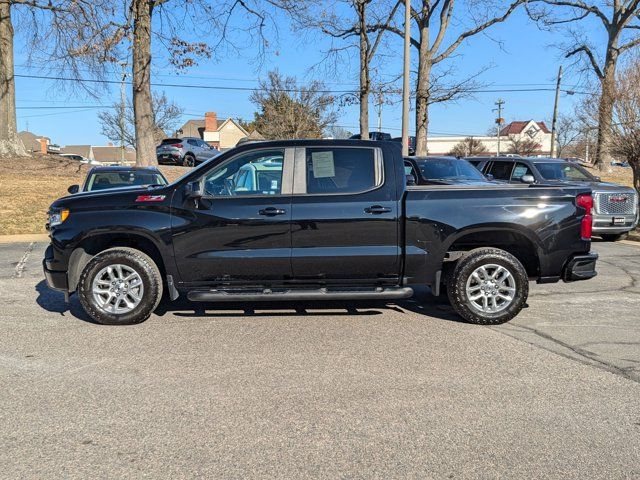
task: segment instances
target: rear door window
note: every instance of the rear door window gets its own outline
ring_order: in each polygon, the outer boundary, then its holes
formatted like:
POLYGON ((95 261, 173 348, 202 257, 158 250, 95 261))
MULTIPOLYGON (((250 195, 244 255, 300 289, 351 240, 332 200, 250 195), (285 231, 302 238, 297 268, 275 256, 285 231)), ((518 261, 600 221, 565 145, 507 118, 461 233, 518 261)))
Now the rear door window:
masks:
POLYGON ((492 175, 495 180, 505 180, 507 181, 511 179, 511 173, 513 169, 513 163, 509 162, 499 161, 493 161, 486 173, 492 175))
POLYGON ((533 175, 533 174, 529 167, 525 164, 518 162, 514 167, 511 176, 511 181, 519 181, 525 175, 533 175))
POLYGON ((358 193, 366 191, 382 184, 381 173, 381 166, 377 164, 375 149, 369 148, 306 148, 306 179, 307 193, 314 194, 358 193))

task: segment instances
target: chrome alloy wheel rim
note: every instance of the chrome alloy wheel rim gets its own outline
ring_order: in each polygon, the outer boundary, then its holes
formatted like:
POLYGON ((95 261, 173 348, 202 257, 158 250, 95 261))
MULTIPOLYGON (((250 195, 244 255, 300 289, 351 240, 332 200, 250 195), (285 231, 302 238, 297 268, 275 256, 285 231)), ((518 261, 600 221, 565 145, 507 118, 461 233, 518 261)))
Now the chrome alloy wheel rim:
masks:
POLYGON ((113 264, 105 267, 98 272, 92 283, 92 291, 93 297, 97 304, 103 311, 113 314, 123 314, 128 313, 135 309, 140 303, 144 292, 144 288, 142 280, 138 272, 129 266, 121 264, 113 264))
POLYGON ((516 290, 515 280, 510 271, 501 265, 492 264, 488 264, 479 267, 472 272, 466 283, 466 295, 474 309, 486 313, 494 313, 499 312, 505 309, 514 301, 516 290))

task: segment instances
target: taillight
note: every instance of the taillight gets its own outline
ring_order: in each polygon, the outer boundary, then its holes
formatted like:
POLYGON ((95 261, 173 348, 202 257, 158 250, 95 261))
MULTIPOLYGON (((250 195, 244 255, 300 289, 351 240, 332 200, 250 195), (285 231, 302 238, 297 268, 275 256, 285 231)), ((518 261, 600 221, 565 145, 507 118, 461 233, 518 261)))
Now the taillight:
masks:
POLYGON ((183 148, 183 144, 179 143, 175 144, 172 144, 173 147, 179 148, 183 148))
POLYGON ((585 214, 581 222, 581 236, 582 240, 591 240, 592 234, 592 228, 593 220, 592 216, 593 200, 591 194, 582 194, 577 196, 576 202, 577 206, 581 207, 585 209, 585 214))

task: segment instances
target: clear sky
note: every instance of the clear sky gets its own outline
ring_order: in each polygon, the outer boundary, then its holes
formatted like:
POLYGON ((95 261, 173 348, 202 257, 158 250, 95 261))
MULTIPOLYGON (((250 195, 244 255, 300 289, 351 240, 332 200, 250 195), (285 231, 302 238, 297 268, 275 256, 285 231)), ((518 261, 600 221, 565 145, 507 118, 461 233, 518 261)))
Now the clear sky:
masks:
MULTIPOLYGON (((472 38, 446 66, 452 68, 449 77, 451 83, 490 66, 478 79, 487 89, 554 88, 558 68, 562 62, 568 65, 554 45, 563 39, 560 35, 539 30, 522 11, 490 30, 491 38, 482 35, 472 38)), ((309 71, 322 57, 322 52, 329 47, 328 39, 317 35, 305 36, 290 31, 283 15, 279 43, 260 67, 237 55, 203 61, 198 66, 180 74, 167 65, 166 57, 160 51, 154 58, 153 83, 163 83, 237 87, 253 87, 266 71, 277 68, 284 74, 296 76, 302 84, 315 77, 324 80, 328 89, 342 90, 357 88, 358 64, 355 54, 329 76, 309 71)), ((115 85, 95 98, 62 89, 59 83, 48 80, 17 78, 16 85, 19 129, 50 137, 53 142, 61 145, 74 144, 105 145, 108 140, 101 135, 97 114, 99 109, 86 106, 111 104, 119 100, 119 87, 115 85)), ((484 135, 493 123, 495 115, 492 111, 497 98, 505 99, 504 116, 507 121, 533 119, 546 121, 551 118, 554 92, 504 92, 476 93, 473 98, 430 107, 430 134, 484 135)), ((250 91, 239 91, 169 87, 158 86, 154 89, 161 90, 185 109, 184 121, 190 118, 203 118, 205 111, 217 111, 219 119, 234 116, 251 119, 255 108, 249 100, 250 91)), ((402 72, 402 38, 389 35, 385 56, 379 63, 379 72, 389 78, 402 72)), ((399 137, 401 124, 401 106, 398 98, 393 98, 396 104, 384 106, 382 118, 383 130, 399 137)), ((24 40, 18 30, 16 41, 16 74, 39 74, 38 70, 25 64, 24 40)), ((358 132, 358 107, 354 105, 340 109, 338 124, 354 132, 358 132)), ((570 111, 578 95, 570 96, 563 94, 560 101, 560 111, 570 111)), ((579 88, 576 73, 569 71, 563 81, 564 88, 579 88)), ((371 131, 377 127, 377 110, 372 105, 370 121, 371 131)), ((412 49, 412 54, 415 64, 416 50, 412 49)))

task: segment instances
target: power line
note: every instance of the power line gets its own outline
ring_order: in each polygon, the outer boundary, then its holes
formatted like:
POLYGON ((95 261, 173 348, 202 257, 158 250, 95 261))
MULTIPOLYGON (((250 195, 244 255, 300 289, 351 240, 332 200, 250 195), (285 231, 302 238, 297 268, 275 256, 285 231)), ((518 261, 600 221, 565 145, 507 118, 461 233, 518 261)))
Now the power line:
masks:
MULTIPOLYGON (((263 87, 251 87, 189 84, 161 83, 150 82, 152 86, 171 88, 182 88, 231 91, 245 91, 250 92, 264 90, 268 90, 263 87)), ((116 80, 75 78, 52 76, 16 74, 15 77, 22 78, 77 82, 101 84, 120 85, 121 82, 116 80)), ((472 89, 468 91, 471 93, 520 93, 551 92, 555 91, 555 88, 538 87, 540 88, 522 88, 500 89, 472 89)), ((328 94, 356 94, 357 90, 318 90, 317 93, 328 94)), ((567 89, 563 89, 562 92, 572 95, 574 94, 591 95, 593 92, 587 92, 567 89)), ((292 93, 297 93, 305 91, 305 89, 299 88, 284 88, 277 91, 292 93)), ((125 82, 130 85, 133 82, 125 82)))

